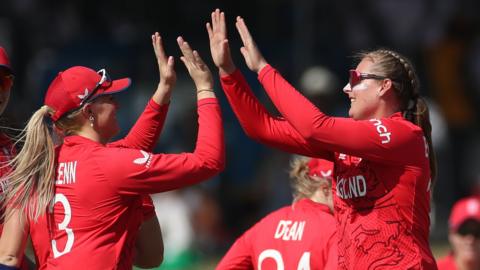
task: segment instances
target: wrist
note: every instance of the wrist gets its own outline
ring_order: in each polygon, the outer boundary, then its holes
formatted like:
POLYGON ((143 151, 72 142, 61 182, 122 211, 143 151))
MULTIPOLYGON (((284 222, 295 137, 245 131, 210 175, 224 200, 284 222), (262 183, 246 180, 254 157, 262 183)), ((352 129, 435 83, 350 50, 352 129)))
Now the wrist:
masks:
POLYGON ((225 66, 219 67, 219 72, 221 76, 224 76, 232 74, 236 69, 235 65, 228 65, 230 66, 225 66))
POLYGON ((214 98, 216 97, 213 89, 198 89, 196 93, 197 93, 197 100, 200 100, 206 98, 214 98))
POLYGON ((265 66, 267 66, 268 63, 267 62, 263 62, 259 64, 258 67, 257 71, 256 72, 257 74, 261 74, 260 73, 265 66))

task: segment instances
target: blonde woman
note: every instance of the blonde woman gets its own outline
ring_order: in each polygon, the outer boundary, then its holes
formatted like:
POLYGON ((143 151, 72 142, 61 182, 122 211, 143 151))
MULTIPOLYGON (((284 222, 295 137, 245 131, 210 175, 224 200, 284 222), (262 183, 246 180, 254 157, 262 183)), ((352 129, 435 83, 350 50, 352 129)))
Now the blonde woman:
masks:
POLYGON ((243 234, 233 245, 217 266, 215 270, 235 269, 239 270, 262 269, 337 269, 337 241, 335 233, 335 220, 333 216, 333 198, 331 189, 333 173, 333 162, 319 159, 309 159, 301 157, 295 159, 292 164, 292 168, 290 172, 294 201, 292 205, 280 209, 268 215, 243 234))
MULTIPOLYGON (((135 237, 143 217, 143 212, 137 210, 143 206, 143 195, 171 190, 194 184, 207 179, 221 171, 224 166, 224 144, 220 108, 214 93, 211 73, 196 52, 180 36, 177 41, 183 54, 182 58, 197 88, 199 127, 196 148, 192 153, 170 154, 153 154, 147 151, 129 148, 107 147, 107 143, 118 131, 116 116, 117 105, 113 95, 127 85, 125 80, 110 80, 105 72, 97 73, 90 69, 82 67, 74 67, 61 72, 50 85, 45 98, 45 105, 34 114, 27 125, 25 146, 15 160, 8 191, 8 205, 11 212, 7 214, 7 225, 22 222, 27 217, 34 219, 45 213, 49 205, 54 205, 47 212, 52 251, 46 262, 46 269, 76 269, 79 263, 86 269, 131 269, 134 255, 133 250, 135 237), (50 118, 66 135, 61 146, 54 148, 45 118, 50 118)), ((23 233, 13 227, 12 232, 0 241, 0 262, 14 267, 15 261, 1 255, 17 254, 22 248, 23 233)), ((167 64, 173 68, 173 57, 168 57, 167 64)), ((159 43, 161 39, 157 33, 154 38, 159 43)))

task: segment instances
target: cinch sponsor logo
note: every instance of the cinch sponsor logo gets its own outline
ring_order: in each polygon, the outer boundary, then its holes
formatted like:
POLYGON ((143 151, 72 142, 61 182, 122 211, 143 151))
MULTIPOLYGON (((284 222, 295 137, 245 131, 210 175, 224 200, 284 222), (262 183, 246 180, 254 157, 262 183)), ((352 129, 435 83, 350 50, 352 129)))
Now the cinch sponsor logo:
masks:
POLYGON ((68 162, 60 162, 57 168, 57 180, 54 182, 58 185, 67 184, 74 184, 76 179, 76 169, 77 161, 72 161, 68 162))
POLYGON ((337 179, 336 192, 337 196, 343 199, 348 199, 362 197, 366 196, 367 188, 366 181, 364 175, 358 175, 345 178, 337 179))
POLYGON ((301 241, 305 225, 305 221, 296 221, 294 222, 290 220, 280 220, 277 226, 277 227, 274 238, 277 239, 281 239, 287 241, 291 240, 296 241, 301 241))
POLYGON ((383 144, 391 142, 390 141, 390 137, 391 133, 389 132, 388 132, 387 128, 383 125, 381 121, 377 119, 371 119, 368 121, 373 122, 373 123, 376 128, 377 131, 382 139, 381 143, 383 144))

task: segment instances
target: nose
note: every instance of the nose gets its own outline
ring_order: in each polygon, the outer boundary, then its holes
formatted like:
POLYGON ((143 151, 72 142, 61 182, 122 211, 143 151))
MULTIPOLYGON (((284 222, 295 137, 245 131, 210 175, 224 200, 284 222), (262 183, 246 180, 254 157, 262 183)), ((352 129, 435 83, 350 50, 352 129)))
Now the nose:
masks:
POLYGON ((348 83, 344 86, 343 91, 345 93, 347 93, 352 91, 350 84, 351 83, 348 83))

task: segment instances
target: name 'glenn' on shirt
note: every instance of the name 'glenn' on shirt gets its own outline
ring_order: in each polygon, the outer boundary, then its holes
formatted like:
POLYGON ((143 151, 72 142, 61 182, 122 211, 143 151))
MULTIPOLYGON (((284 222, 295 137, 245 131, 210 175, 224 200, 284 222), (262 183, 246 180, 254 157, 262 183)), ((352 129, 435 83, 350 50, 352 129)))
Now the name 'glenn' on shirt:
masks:
POLYGON ((57 167, 57 178, 55 182, 55 184, 59 185, 68 184, 75 184, 76 178, 76 173, 77 161, 71 161, 67 162, 60 162, 57 167))

